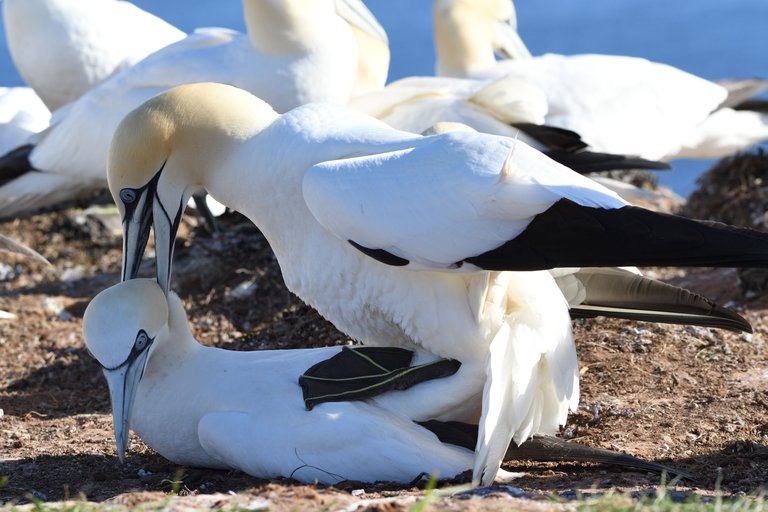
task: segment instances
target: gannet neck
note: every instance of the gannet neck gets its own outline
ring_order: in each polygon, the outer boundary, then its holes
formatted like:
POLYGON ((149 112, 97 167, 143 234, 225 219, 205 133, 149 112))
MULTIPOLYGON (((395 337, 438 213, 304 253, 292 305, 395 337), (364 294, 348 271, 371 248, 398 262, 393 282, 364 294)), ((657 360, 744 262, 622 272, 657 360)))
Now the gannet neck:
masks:
POLYGON ((274 55, 284 55, 310 51, 341 26, 343 23, 336 14, 334 0, 313 0, 309 2, 305 0, 243 0, 244 16, 248 34, 253 46, 261 52, 274 55))
POLYGON ((355 26, 350 26, 357 45, 358 57, 357 73, 352 93, 352 97, 379 90, 384 87, 387 78, 391 54, 387 41, 373 36, 369 33, 355 26))
POLYGON ((168 319, 166 327, 158 333, 147 366, 146 375, 149 379, 157 371, 165 373, 168 368, 176 368, 181 366, 198 352, 201 346, 191 333, 186 313, 181 299, 173 292, 169 292, 167 296, 168 319))
POLYGON ((437 56, 437 73, 443 76, 466 77, 475 72, 492 67, 495 63, 494 49, 495 25, 499 20, 507 19, 514 14, 508 0, 436 0, 433 9, 434 36, 437 56))

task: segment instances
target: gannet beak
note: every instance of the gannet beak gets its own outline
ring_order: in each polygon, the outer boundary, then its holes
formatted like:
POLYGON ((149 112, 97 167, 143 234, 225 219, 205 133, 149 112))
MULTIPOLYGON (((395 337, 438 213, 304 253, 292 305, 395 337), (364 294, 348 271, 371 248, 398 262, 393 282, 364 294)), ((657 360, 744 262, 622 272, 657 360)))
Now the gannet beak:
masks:
POLYGON ((498 22, 497 29, 497 40, 495 41, 496 51, 500 56, 509 59, 527 59, 533 57, 525 44, 520 37, 516 29, 511 20, 507 20, 498 22))
POLYGON ((167 295, 170 289, 171 271, 175 241, 179 225, 188 200, 191 194, 183 194, 177 204, 175 200, 163 201, 160 196, 156 195, 153 207, 153 223, 155 242, 156 265, 157 281, 163 291, 167 295))
POLYGON ((138 189, 125 188, 120 191, 119 198, 124 208, 123 223, 123 248, 122 281, 133 279, 137 276, 149 237, 150 229, 152 225, 153 205, 156 192, 157 184, 161 169, 149 183, 138 189))
POLYGON ((117 452, 120 462, 124 462, 127 445, 131 415, 137 389, 146 364, 149 351, 146 350, 138 354, 136 358, 128 361, 116 369, 103 369, 108 384, 112 409, 117 452))
POLYGON ((157 281, 166 295, 169 293, 174 242, 186 203, 192 193, 186 190, 175 190, 170 186, 161 193, 158 189, 159 178, 165 167, 164 163, 154 177, 140 189, 125 188, 121 190, 119 196, 124 208, 123 225, 123 259, 122 280, 126 281, 137 277, 143 255, 148 241, 150 228, 154 228, 157 271, 157 281))

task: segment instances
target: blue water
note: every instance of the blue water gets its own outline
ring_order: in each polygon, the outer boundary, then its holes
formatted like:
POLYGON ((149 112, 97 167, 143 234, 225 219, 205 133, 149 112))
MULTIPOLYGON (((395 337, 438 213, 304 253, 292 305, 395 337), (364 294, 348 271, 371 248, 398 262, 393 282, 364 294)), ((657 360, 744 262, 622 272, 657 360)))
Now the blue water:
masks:
MULTIPOLYGON (((768 77, 768 0, 516 0, 521 35, 533 53, 609 53, 639 56, 673 65, 708 79, 739 77, 768 77)), ((367 4, 388 32, 392 48, 391 79, 414 75, 424 75, 433 73, 434 53, 431 36, 431 0, 366 0, 367 4)), ((133 2, 187 31, 200 26, 223 26, 244 30, 240 0, 140 0, 133 2)), ((675 171, 662 175, 662 182, 686 196, 693 188, 696 177, 713 163, 708 161, 679 161, 674 163, 675 171)), ((0 85, 22 85, 21 80, 15 71, 8 55, 3 31, 0 26, 0 85)))

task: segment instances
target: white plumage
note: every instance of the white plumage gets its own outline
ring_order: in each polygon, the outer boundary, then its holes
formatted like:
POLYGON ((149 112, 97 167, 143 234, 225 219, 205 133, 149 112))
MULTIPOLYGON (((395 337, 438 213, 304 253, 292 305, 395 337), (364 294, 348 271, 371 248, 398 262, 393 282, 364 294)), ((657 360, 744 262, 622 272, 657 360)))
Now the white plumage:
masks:
POLYGON ((168 23, 126 1, 118 0, 4 0, 3 5, 4 24, 9 49, 17 69, 27 83, 38 93, 49 108, 54 110, 79 97, 91 88, 124 68, 132 65, 153 52, 183 38, 185 34, 168 23))
POLYGON ((474 482, 492 482, 509 439, 521 440, 533 432, 548 433, 565 422, 567 410, 576 403, 578 375, 566 301, 550 272, 520 273, 482 270, 526 270, 559 266, 632 264, 648 255, 659 263, 685 263, 692 250, 678 249, 696 243, 695 263, 766 260, 764 243, 746 252, 735 240, 708 244, 709 229, 693 222, 630 208, 612 192, 558 164, 523 143, 497 136, 461 131, 426 138, 395 130, 378 121, 343 107, 316 104, 300 107, 280 116, 265 103, 242 91, 218 83, 181 86, 154 98, 130 114, 119 126, 112 144, 108 172, 111 192, 124 218, 123 279, 135 278, 151 223, 155 230, 158 280, 167 291, 170 279, 175 222, 190 194, 202 190, 256 222, 274 250, 287 287, 349 335, 368 344, 406 347, 463 363, 455 378, 429 383, 434 395, 427 403, 398 397, 398 407, 413 419, 474 419, 479 411, 464 409, 479 388, 485 386, 474 482), (494 252, 508 241, 522 244, 515 264, 494 252), (538 221, 551 215, 559 225, 553 234, 542 230, 538 221), (679 231, 681 240, 666 252, 668 231, 679 231), (556 214, 565 205, 571 213, 556 214))
POLYGON ((31 135, 38 132, 47 126, 51 115, 49 111, 31 88, 25 87, 0 87, 0 156, 26 143, 31 135))
MULTIPOLYGON (((90 304, 84 316, 84 336, 89 349, 101 363, 110 388, 119 457, 123 456, 129 427, 158 452, 178 464, 199 467, 238 469, 262 478, 291 477, 303 482, 337 483, 342 480, 410 482, 423 472, 449 478, 472 467, 472 451, 440 442, 432 432, 413 422, 407 411, 402 410, 397 399, 380 404, 376 398, 363 402, 322 403, 307 412, 297 380, 309 367, 338 353, 342 347, 283 351, 236 352, 202 346, 191 335, 181 300, 173 293, 166 299, 155 280, 133 280, 104 290, 90 304)), ((391 392, 384 396, 408 396, 423 402, 430 400, 430 388, 418 385, 408 390, 391 392)))
POLYGON ((726 116, 712 115, 728 98, 728 90, 724 87, 667 65, 633 57, 605 55, 580 55, 568 56, 551 54, 525 59, 495 61, 493 51, 503 49, 491 36, 497 23, 507 16, 506 0, 435 0, 434 17, 438 75, 492 79, 507 76, 525 78, 543 90, 549 103, 546 123, 577 131, 595 151, 634 155, 655 160, 679 157, 707 157, 727 155, 735 149, 747 147, 768 138, 768 117, 764 114, 735 111, 726 116))
MULTIPOLYGON (((338 15, 333 0, 322 0, 296 9, 297 0, 242 1, 249 34, 218 28, 201 29, 182 40, 166 47, 94 88, 78 100, 55 112, 49 128, 34 139, 36 146, 29 156, 31 167, 41 172, 34 178, 23 177, 0 190, 0 217, 12 215, 21 210, 39 208, 105 185, 105 164, 111 137, 120 120, 131 110, 157 93, 179 84, 210 81, 232 84, 259 95, 281 112, 313 100, 347 103, 357 76, 357 54, 354 36, 348 23, 338 15)), ((361 17, 371 14, 357 9, 361 17)))

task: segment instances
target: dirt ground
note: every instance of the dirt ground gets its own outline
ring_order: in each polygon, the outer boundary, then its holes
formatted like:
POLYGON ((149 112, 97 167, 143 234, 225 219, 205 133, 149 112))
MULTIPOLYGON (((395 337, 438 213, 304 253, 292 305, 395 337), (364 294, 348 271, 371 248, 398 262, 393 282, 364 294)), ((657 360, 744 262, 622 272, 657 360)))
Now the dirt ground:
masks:
MULTIPOLYGON (((176 467, 132 436, 127 463, 121 466, 115 455, 107 388, 98 367, 85 350, 81 334, 82 313, 91 297, 118 280, 121 254, 120 237, 75 207, 0 223, 0 232, 35 248, 53 263, 49 267, 12 255, 0 254, 0 309, 15 313, 17 320, 0 320, 0 502, 54 501, 79 498, 122 505, 159 502, 174 509, 232 507, 279 510, 407 510, 424 491, 418 487, 348 482, 334 487, 303 485, 285 480, 263 481, 240 473, 176 467)), ((759 296, 744 300, 738 290, 736 271, 703 269, 690 271, 650 270, 663 279, 701 292, 740 311, 754 325, 754 334, 740 334, 708 329, 600 319, 576 321, 575 329, 582 374, 582 402, 563 433, 567 437, 591 446, 607 447, 688 470, 698 478, 676 488, 679 500, 691 493, 710 497, 718 486, 727 495, 768 491, 768 300, 759 296)), ((175 288, 185 301, 194 335, 200 342, 240 350, 325 345, 350 341, 285 289, 271 250, 255 228, 235 215, 224 220, 226 232, 211 237, 190 216, 185 220, 174 266, 175 288)), ((520 462, 506 468, 527 473, 509 486, 498 486, 475 493, 436 499, 433 510, 482 510, 512 507, 536 510, 563 507, 553 496, 569 499, 582 494, 604 493, 612 489, 649 493, 660 483, 658 475, 593 465, 520 462)), ((152 276, 151 264, 143 272, 152 276)))

